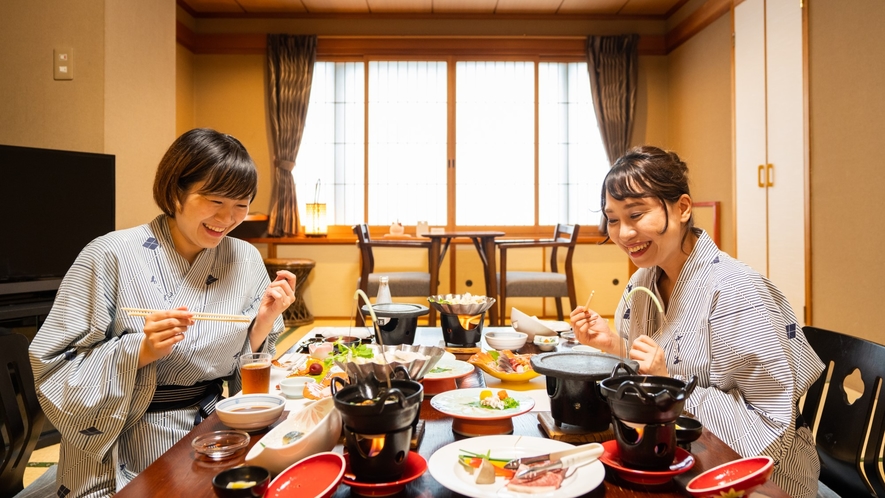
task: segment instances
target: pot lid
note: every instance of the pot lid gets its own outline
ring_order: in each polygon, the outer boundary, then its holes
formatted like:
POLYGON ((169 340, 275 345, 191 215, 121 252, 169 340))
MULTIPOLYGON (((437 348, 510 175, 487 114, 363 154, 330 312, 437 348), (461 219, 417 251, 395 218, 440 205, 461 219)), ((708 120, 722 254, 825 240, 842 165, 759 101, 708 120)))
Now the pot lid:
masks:
MULTIPOLYGON (((569 380, 590 381, 598 381, 609 377, 614 367, 624 360, 617 356, 603 353, 576 351, 562 351, 537 355, 530 359, 534 370, 547 376, 569 380)), ((634 360, 625 360, 632 367, 638 368, 638 363, 634 360)))
MULTIPOLYGON (((425 306, 417 304, 401 303, 382 303, 371 305, 375 313, 378 317, 393 318, 409 318, 422 316, 429 313, 429 308, 425 306)), ((362 313, 367 316, 370 315, 368 305, 363 305, 361 309, 362 313)))

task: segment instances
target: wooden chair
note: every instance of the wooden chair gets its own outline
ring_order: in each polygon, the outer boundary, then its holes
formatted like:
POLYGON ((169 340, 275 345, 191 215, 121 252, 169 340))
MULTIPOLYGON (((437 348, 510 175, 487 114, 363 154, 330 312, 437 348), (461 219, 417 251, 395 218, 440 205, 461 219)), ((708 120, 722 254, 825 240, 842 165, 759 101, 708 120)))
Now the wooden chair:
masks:
POLYGON ((867 496, 885 497, 885 477, 880 467, 885 429, 885 393, 882 389, 882 381, 885 376, 885 346, 852 336, 809 326, 802 328, 810 344, 827 367, 822 375, 809 389, 802 410, 803 418, 814 431, 817 451, 821 461, 820 481, 842 497, 867 496), (844 387, 845 379, 858 370, 862 381, 862 394, 852 402, 850 394, 844 387))
MULTIPOLYGON (((420 238, 413 240, 392 239, 388 240, 375 240, 371 239, 367 224, 360 224, 353 227, 353 231, 356 235, 361 256, 360 275, 357 282, 357 287, 365 292, 370 298, 376 296, 381 275, 388 277, 390 291, 392 297, 420 297, 422 305, 426 300, 428 296, 437 294, 438 284, 438 275, 431 275, 430 270, 435 267, 431 263, 431 240, 420 238), (375 266, 374 248, 413 248, 422 249, 427 252, 428 272, 377 272, 375 266)), ((436 326, 436 313, 429 313, 429 326, 436 326)), ((362 325, 364 321, 361 313, 357 310, 357 323, 362 325)))
POLYGON ((578 236, 580 225, 570 225, 558 224, 555 228, 553 239, 520 241, 503 241, 495 243, 500 252, 498 297, 499 313, 502 323, 507 313, 506 304, 507 297, 555 297, 558 320, 564 320, 562 297, 568 297, 573 310, 577 305, 574 275, 572 262, 578 236), (509 250, 527 248, 550 248, 550 271, 511 271, 507 269, 507 255, 509 250), (564 273, 559 273, 557 256, 559 248, 566 248, 566 253, 564 273))
POLYGON ((0 361, 3 367, 0 372, 0 439, 3 443, 0 449, 0 496, 44 496, 55 495, 56 466, 51 467, 36 481, 23 491, 23 476, 29 460, 40 436, 45 417, 38 402, 35 384, 28 354, 28 340, 23 334, 0 332, 0 361))

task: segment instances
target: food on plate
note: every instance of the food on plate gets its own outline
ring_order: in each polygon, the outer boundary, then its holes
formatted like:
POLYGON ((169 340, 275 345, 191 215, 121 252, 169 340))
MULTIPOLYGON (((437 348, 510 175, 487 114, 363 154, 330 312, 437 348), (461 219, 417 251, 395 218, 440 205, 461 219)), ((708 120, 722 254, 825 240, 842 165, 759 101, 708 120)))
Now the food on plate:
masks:
POLYGON ((428 373, 433 374, 440 374, 453 371, 453 367, 449 367, 437 366, 428 372, 428 373))
MULTIPOLYGON (((540 494, 553 492, 560 488, 567 469, 560 468, 558 469, 549 470, 531 478, 519 478, 515 477, 510 480, 507 485, 507 489, 514 492, 532 494, 540 494)), ((532 467, 549 464, 548 460, 527 465, 520 465, 517 474, 532 467)))
POLYGON ((489 484, 494 481, 494 476, 499 476, 510 479, 515 475, 515 471, 504 468, 509 459, 491 458, 490 451, 485 454, 476 453, 465 450, 461 450, 457 461, 462 465, 469 474, 474 475, 476 470, 480 470, 484 463, 490 464, 493 474, 493 478, 491 482, 482 483, 477 481, 477 484, 489 484))
POLYGON ((519 401, 509 396, 506 390, 501 389, 494 396, 491 390, 484 390, 480 392, 478 402, 469 403, 470 406, 474 406, 482 408, 502 410, 519 407, 519 401))
POLYGON ((463 294, 448 294, 444 296, 440 296, 438 300, 431 300, 431 302, 436 302, 440 304, 460 305, 473 304, 482 304, 486 302, 488 298, 485 296, 473 295, 468 292, 463 294))
POLYGON ((319 363, 314 363, 309 366, 308 370, 308 374, 313 376, 320 375, 323 371, 323 365, 319 363))
POLYGON ((255 486, 258 483, 255 481, 233 481, 226 484, 226 489, 247 489, 255 486))
POLYGON ((476 484, 493 484, 496 478, 495 467, 487 460, 483 459, 481 463, 480 467, 475 480, 476 484))
POLYGON ((304 434, 303 432, 294 430, 285 434, 281 439, 283 445, 287 445, 292 443, 296 441, 301 438, 304 434))
POLYGON ((307 399, 318 400, 332 396, 331 388, 332 378, 336 377, 340 377, 346 381, 349 379, 347 375, 339 366, 333 366, 328 369, 326 374, 320 382, 305 383, 303 390, 303 396, 307 399))
POLYGON ((495 351, 497 350, 481 351, 473 355, 469 358, 468 362, 474 364, 482 364, 496 371, 504 373, 521 373, 533 370, 531 364, 531 358, 534 354, 516 354, 509 350, 495 351))

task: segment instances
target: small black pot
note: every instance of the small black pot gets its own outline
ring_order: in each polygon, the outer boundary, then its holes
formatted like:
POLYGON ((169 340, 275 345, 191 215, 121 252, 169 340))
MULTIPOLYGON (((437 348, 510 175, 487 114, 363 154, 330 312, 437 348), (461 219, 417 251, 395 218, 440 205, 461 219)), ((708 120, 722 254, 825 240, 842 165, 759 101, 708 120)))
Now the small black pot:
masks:
POLYGON ((688 384, 677 379, 661 376, 638 375, 635 369, 623 363, 616 366, 610 377, 600 382, 600 391, 604 399, 609 403, 613 416, 621 420, 643 424, 660 424, 673 422, 682 414, 685 401, 697 385, 697 377, 693 375, 688 384), (622 369, 629 374, 623 376, 618 373, 622 369))
POLYGON ((366 400, 362 395, 357 384, 346 385, 343 378, 333 377, 331 386, 335 405, 341 414, 345 426, 356 432, 364 434, 383 434, 400 430, 413 425, 418 415, 424 393, 422 384, 411 380, 391 380, 391 388, 383 387, 373 404, 358 404, 366 400))
MULTIPOLYGON (((417 304, 393 303, 372 304, 372 307, 379 320, 376 333, 381 332, 381 342, 386 345, 414 344, 418 317, 429 314, 429 307, 417 304)), ((365 317, 370 316, 369 305, 365 305, 360 309, 365 317)))
MULTIPOLYGON (((623 361, 620 357, 602 353, 574 351, 564 351, 536 355, 530 360, 535 371, 546 375, 547 391, 551 406, 551 414, 557 424, 565 423, 578 426, 593 432, 600 432, 606 430, 611 422, 611 411, 599 393, 598 382, 610 376, 612 368, 623 361)), ((632 361, 637 367, 639 363, 632 361)))

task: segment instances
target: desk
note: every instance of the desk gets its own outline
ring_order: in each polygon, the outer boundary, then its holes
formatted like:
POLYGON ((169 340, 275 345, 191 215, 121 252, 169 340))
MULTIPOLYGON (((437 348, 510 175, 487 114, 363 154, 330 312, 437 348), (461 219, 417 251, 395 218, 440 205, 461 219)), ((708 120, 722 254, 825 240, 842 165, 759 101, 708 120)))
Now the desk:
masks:
MULTIPOLYGON (((116 498, 141 498, 147 496, 185 496, 189 498, 214 498, 211 480, 219 471, 244 463, 245 454, 220 462, 195 461, 191 443, 195 436, 226 428, 214 413, 181 440, 119 492, 116 498)), ((691 448, 697 462, 691 470, 662 486, 641 486, 622 481, 613 473, 607 470, 604 483, 585 497, 634 497, 666 498, 687 496, 683 489, 689 480, 704 471, 726 462, 736 459, 740 456, 710 432, 705 430, 691 448)), ((425 435, 417 451, 427 460, 436 450, 463 437, 454 435, 451 429, 452 419, 431 407, 428 398, 422 402, 420 416, 425 422, 425 435)), ((409 484, 399 496, 419 498, 447 498, 461 496, 444 487, 427 472, 418 479, 409 484)), ((535 412, 530 412, 513 418, 515 435, 543 437, 535 412)), ((442 338, 440 328, 418 328, 415 344, 436 345, 442 338)), ((769 480, 753 497, 789 498, 787 494, 769 480)), ((476 387, 485 385, 485 375, 478 369, 458 381, 460 387, 476 387)), ((344 498, 356 496, 347 485, 341 484, 335 494, 334 498, 344 498)), ((252 434, 250 449, 268 430, 264 430, 252 434)), ((342 445, 337 445, 334 451, 343 452, 342 445)))
MULTIPOLYGON (((423 237, 430 238, 432 242, 431 249, 431 275, 437 274, 453 238, 467 238, 471 239, 479 255, 483 265, 485 281, 485 296, 497 298, 497 273, 495 238, 506 235, 502 231, 456 231, 454 232, 428 233, 422 234, 423 237)), ((497 306, 492 306, 489 310, 490 325, 500 325, 497 306)), ((430 314, 436 314, 435 310, 431 309, 430 314)))

